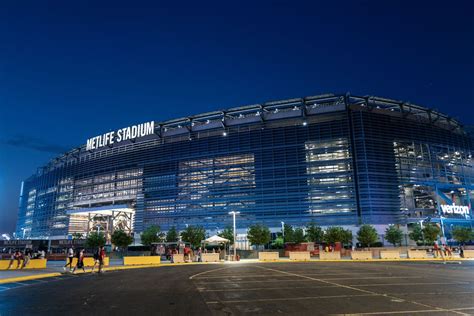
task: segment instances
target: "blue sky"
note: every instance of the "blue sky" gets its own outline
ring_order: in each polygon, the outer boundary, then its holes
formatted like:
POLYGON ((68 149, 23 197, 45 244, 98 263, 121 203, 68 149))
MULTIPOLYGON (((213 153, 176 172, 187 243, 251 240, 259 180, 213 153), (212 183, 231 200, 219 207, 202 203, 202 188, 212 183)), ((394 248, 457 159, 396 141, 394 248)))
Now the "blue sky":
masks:
POLYGON ((350 92, 357 95, 374 95, 403 100, 437 109, 468 124, 474 124, 474 59, 474 22, 472 1, 322 1, 298 2, 294 1, 224 2, 101 2, 34 1, 29 3, 4 2, 0 4, 0 141, 0 232, 13 230, 15 226, 20 182, 34 172, 36 168, 63 151, 82 144, 90 137, 126 126, 152 120, 160 121, 222 108, 332 92, 350 92))

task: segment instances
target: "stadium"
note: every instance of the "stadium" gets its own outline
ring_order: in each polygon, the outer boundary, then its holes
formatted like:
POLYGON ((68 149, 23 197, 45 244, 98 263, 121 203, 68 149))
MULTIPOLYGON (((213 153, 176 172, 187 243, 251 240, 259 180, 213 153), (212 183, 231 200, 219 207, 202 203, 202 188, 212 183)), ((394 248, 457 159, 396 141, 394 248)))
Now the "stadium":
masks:
POLYGON ((422 221, 440 222, 447 231, 454 225, 472 226, 471 203, 474 196, 473 141, 459 122, 437 111, 408 103, 377 97, 327 94, 226 109, 162 122, 154 121, 117 129, 85 140, 83 145, 55 158, 22 183, 21 188, 16 235, 27 239, 63 239, 74 234, 100 230, 109 233, 116 229, 139 233, 151 225, 159 225, 164 232, 174 225, 179 231, 190 225, 201 225, 212 234, 232 224, 231 211, 238 211, 237 230, 243 234, 253 223, 263 223, 274 232, 281 231, 282 222, 301 228, 312 221, 321 226, 339 225, 355 228, 362 223, 374 224, 380 230, 390 224, 406 224, 422 221))

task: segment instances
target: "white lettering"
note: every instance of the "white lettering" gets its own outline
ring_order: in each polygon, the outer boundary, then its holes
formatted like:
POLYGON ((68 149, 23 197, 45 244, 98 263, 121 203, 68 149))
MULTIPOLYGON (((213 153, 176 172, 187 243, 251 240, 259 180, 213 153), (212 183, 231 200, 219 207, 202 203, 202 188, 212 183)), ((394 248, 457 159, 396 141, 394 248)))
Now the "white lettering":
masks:
POLYGON ((459 206, 454 203, 451 205, 441 205, 442 212, 445 214, 455 214, 467 216, 470 212, 470 210, 469 206, 459 206))
POLYGON ((86 145, 86 150, 91 150, 114 144, 126 140, 131 140, 139 137, 143 137, 154 133, 154 121, 144 123, 120 129, 116 131, 109 132, 99 136, 93 137, 88 139, 86 145))

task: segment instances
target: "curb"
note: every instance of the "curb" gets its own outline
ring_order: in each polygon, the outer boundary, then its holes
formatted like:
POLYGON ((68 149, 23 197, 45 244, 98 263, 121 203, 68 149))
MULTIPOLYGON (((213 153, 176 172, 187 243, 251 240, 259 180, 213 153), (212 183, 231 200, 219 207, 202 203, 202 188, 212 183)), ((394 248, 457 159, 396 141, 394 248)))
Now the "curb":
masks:
POLYGON ((33 280, 46 278, 59 276, 63 275, 60 273, 49 273, 45 274, 42 274, 26 276, 9 278, 4 279, 0 279, 0 284, 3 284, 17 282, 33 280))

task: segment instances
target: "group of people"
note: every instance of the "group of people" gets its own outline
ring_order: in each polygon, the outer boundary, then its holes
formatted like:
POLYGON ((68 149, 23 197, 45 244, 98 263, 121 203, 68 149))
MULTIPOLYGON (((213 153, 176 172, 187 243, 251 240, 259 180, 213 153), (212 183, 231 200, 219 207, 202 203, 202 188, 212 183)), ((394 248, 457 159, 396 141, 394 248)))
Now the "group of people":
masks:
MULTIPOLYGON (((69 265, 69 271, 73 273, 78 269, 82 269, 85 273, 84 257, 85 259, 85 248, 80 248, 74 251, 74 247, 70 247, 67 251, 67 262, 63 268, 66 272, 66 269, 69 265), (75 257, 77 259, 74 268, 73 263, 75 257)), ((94 272, 95 268, 98 267, 98 272, 101 273, 103 272, 104 261, 106 256, 105 247, 100 245, 93 254, 94 264, 92 268, 92 272, 94 272)))
POLYGON ((31 259, 44 259, 46 254, 44 250, 39 250, 36 252, 32 252, 34 251, 30 248, 26 248, 23 252, 18 249, 11 253, 10 260, 8 268, 9 270, 13 265, 16 260, 17 264, 16 269, 23 268, 27 267, 31 259))
MULTIPOLYGON (((199 247, 198 249, 194 250, 189 246, 184 246, 184 247, 181 251, 175 248, 168 248, 167 252, 166 253, 166 259, 171 260, 169 261, 173 262, 173 255, 181 253, 184 254, 184 261, 187 262, 194 262, 192 261, 201 262, 202 260, 202 253, 207 253, 209 252, 207 248, 205 248, 199 247)), ((220 253, 222 249, 218 248, 214 248, 210 251, 213 253, 220 253)))
POLYGON ((440 244, 438 241, 435 241, 433 249, 434 255, 436 257, 452 257, 452 250, 450 246, 443 243, 440 244))

